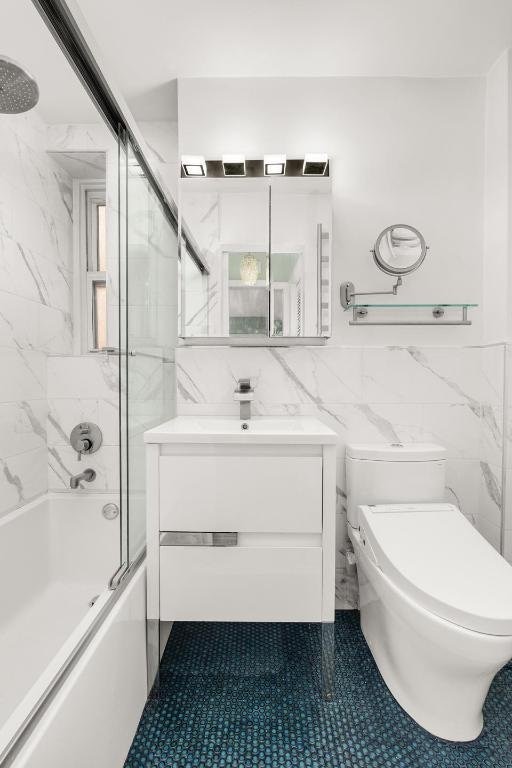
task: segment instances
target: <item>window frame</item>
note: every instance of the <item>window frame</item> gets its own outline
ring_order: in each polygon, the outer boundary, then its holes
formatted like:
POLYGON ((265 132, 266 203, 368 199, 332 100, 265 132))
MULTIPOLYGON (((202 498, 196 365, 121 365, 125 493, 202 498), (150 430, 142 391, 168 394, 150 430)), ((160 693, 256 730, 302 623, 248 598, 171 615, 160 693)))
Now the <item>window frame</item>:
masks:
MULTIPOLYGON (((75 302, 76 310, 74 314, 78 354, 96 353, 102 349, 96 345, 97 329, 97 321, 94 297, 95 285, 102 282, 107 289, 107 271, 98 269, 98 206, 106 206, 106 180, 90 180, 84 181, 78 180, 75 185, 74 195, 79 213, 78 220, 78 257, 76 261, 75 302)), ((106 210, 106 222, 108 219, 108 210, 106 210)))
POLYGON ((99 207, 106 207, 106 190, 104 185, 102 190, 95 187, 84 186, 85 200, 86 242, 86 249, 87 267, 88 271, 100 272, 98 261, 98 238, 99 229, 98 224, 99 220, 98 211, 99 207))

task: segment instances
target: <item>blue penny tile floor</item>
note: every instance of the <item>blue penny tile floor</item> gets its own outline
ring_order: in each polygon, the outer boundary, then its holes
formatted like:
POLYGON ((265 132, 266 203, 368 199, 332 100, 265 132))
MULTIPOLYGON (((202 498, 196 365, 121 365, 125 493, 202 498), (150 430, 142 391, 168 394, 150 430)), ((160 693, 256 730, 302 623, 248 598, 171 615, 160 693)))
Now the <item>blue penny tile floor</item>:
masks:
POLYGON ((425 732, 398 706, 382 680, 361 633, 358 611, 339 611, 335 627, 336 659, 334 702, 326 703, 320 698, 320 626, 309 624, 175 623, 162 660, 159 695, 146 706, 124 768, 512 768, 512 664, 503 669, 495 679, 485 705, 483 734, 474 742, 462 745, 443 742, 425 732))

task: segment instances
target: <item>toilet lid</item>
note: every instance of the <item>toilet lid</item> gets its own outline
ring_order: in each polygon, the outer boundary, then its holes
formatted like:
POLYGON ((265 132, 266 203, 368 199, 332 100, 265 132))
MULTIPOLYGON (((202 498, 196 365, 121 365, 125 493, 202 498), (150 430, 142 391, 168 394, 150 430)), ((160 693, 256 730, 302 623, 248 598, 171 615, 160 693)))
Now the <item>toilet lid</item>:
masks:
POLYGON ((361 534, 372 547, 379 567, 400 588, 429 611, 462 627, 484 633, 498 635, 512 635, 512 568, 478 532, 455 506, 446 504, 412 504, 408 505, 382 505, 360 507, 361 534))

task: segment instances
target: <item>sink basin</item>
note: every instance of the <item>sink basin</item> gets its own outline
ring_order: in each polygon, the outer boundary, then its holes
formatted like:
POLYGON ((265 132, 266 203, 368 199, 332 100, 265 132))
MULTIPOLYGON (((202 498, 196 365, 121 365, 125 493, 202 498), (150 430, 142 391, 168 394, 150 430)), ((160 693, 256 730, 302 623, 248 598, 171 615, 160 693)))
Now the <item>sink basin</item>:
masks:
POLYGON ((235 417, 206 417, 176 417, 146 432, 144 438, 146 443, 263 443, 288 444, 335 443, 337 439, 336 433, 316 418, 308 417, 255 417, 247 421, 243 421, 235 417))

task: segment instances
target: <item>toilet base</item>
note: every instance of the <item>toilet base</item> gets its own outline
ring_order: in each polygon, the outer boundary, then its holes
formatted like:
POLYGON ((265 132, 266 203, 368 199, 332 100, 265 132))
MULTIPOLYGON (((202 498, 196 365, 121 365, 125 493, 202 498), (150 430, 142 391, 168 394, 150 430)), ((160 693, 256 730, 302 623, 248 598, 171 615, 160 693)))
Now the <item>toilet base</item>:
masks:
POLYGON ((358 541, 359 534, 352 530, 351 537, 356 555, 360 596, 361 625, 363 633, 384 681, 399 704, 418 724, 430 733, 446 741, 465 742, 479 738, 483 725, 482 708, 491 683, 498 670, 512 657, 512 637, 487 635, 467 630, 426 611, 395 586, 367 556, 358 541))

